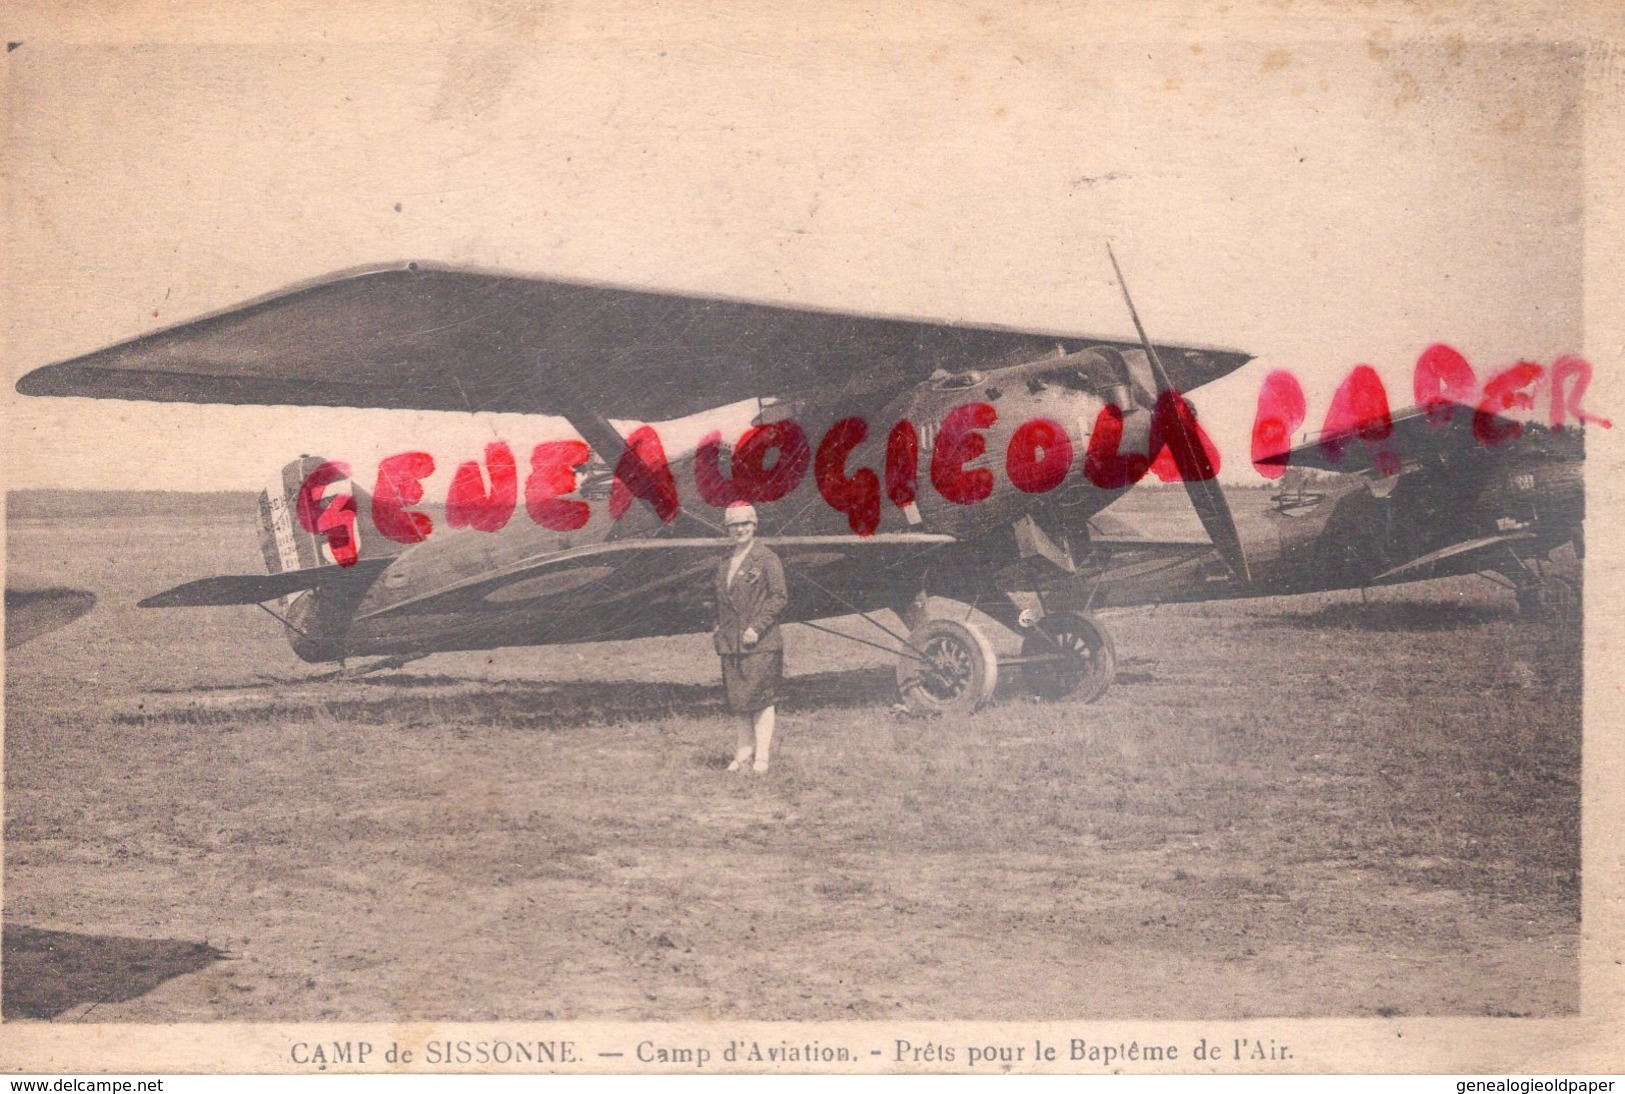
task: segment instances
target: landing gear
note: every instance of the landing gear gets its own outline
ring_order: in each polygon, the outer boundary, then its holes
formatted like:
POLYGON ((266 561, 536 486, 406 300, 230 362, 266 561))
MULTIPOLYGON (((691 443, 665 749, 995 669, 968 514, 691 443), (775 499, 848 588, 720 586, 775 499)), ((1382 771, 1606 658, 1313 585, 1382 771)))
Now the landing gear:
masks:
POLYGON ((1024 626, 1027 631, 1019 656, 999 658, 985 633, 973 624, 945 618, 927 619, 908 633, 907 648, 898 654, 896 669, 898 685, 905 706, 914 714, 971 713, 992 698, 1001 664, 1019 666, 1022 680, 1035 695, 1046 700, 1073 699, 1087 704, 1101 698, 1115 678, 1115 650, 1109 633, 1086 613, 1061 610, 1024 626))
POLYGON ((1115 676, 1115 650, 1109 634, 1091 617, 1080 612, 1063 611, 1046 616, 1034 623, 1032 631, 1023 639, 1021 654, 1026 684, 1040 698, 1051 700, 1073 697, 1079 702, 1090 703, 1100 698, 1110 686, 1115 676))
POLYGON ((940 618, 926 620, 908 633, 908 649, 899 653, 896 670, 898 686, 904 703, 912 714, 968 714, 991 699, 997 683, 998 659, 992 644, 980 629, 971 624, 940 618))
MULTIPOLYGON (((1526 619, 1555 626, 1565 626, 1578 623, 1582 613, 1581 587, 1577 567, 1573 578, 1558 572, 1550 556, 1544 559, 1520 554, 1508 548, 1505 560, 1491 571, 1481 571, 1482 575, 1512 590, 1521 616, 1526 619)), ((1576 543, 1576 558, 1581 549, 1576 543)))
POLYGON ((1527 618, 1554 625, 1563 625, 1578 620, 1581 612, 1581 597, 1578 583, 1563 576, 1547 575, 1538 581, 1521 585, 1515 591, 1520 614, 1527 618))

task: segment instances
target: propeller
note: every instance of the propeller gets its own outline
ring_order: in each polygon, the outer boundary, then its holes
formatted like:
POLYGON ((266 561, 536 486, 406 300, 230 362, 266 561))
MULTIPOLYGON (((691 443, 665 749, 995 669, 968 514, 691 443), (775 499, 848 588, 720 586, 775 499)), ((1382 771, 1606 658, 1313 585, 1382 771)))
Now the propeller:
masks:
POLYGON ((1199 438, 1194 410, 1172 383, 1138 316, 1114 253, 1108 243, 1107 249, 1120 287, 1154 377, 1157 391, 1159 416, 1165 427, 1164 438, 1180 471, 1189 498, 1211 540, 1233 575, 1245 583, 1251 579, 1244 551, 1227 502, 1216 480, 1216 472, 1199 438))

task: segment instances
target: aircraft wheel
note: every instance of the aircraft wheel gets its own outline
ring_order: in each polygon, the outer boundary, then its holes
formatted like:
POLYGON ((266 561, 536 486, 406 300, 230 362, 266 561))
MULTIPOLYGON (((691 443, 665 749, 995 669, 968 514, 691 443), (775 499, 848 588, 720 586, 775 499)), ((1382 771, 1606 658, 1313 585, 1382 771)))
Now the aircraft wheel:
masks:
POLYGON ((897 679, 903 702, 912 713, 971 713, 992 697, 997 681, 997 659, 995 650, 984 633, 970 624, 946 619, 929 619, 908 634, 908 644, 919 655, 899 654, 897 665, 897 679))
POLYGON ((1064 661, 1026 665, 1024 675, 1029 688, 1041 698, 1055 700, 1075 695, 1079 702, 1094 702, 1104 694, 1115 678, 1115 651, 1109 633, 1091 617, 1082 613, 1067 611, 1045 616, 1038 624, 1044 633, 1030 633, 1023 639, 1022 656, 1040 656, 1059 652, 1065 657, 1064 661))

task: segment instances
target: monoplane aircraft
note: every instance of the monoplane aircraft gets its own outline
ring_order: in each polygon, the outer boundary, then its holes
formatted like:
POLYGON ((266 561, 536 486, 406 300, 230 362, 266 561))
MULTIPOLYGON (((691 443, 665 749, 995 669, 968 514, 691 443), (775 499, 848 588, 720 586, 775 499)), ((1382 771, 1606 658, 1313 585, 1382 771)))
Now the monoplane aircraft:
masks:
POLYGON ((721 508, 735 499, 756 504, 763 538, 784 560, 791 596, 786 622, 864 613, 881 643, 898 652, 900 688, 911 706, 973 708, 991 694, 1000 664, 986 635, 970 623, 924 617, 926 592, 962 600, 1030 634, 1020 664, 1070 690, 1110 682, 1109 639, 1085 616, 1047 616, 1032 595, 1038 569, 1068 566, 1069 543, 1088 538, 1088 520, 1134 481, 1105 460, 1094 476, 1074 474, 1075 454, 1104 421, 1123 451, 1170 450, 1213 542, 1241 576, 1247 571, 1193 413, 1181 396, 1243 365, 1250 355, 1233 351, 854 315, 423 266, 415 263, 325 279, 27 374, 17 385, 22 394, 212 403, 522 412, 565 416, 584 440, 548 442, 524 457, 498 451, 473 467, 457 520, 450 498, 442 524, 415 502, 433 456, 386 462, 371 493, 347 481, 347 467, 320 459, 297 460, 261 504, 268 575, 231 575, 190 583, 145 601, 150 606, 261 604, 280 618, 298 655, 315 662, 376 656, 400 661, 441 651, 634 638, 705 630, 710 571, 719 553, 721 508), (754 397, 764 399, 765 412, 741 438, 710 438, 691 455, 670 458, 650 426, 623 437, 607 417, 662 422, 754 397), (874 616, 888 607, 905 619, 906 635, 874 616))
MULTIPOLYGON (((1202 589, 1292 591, 1272 567, 1257 581, 1215 471, 1216 457, 1185 396, 1251 359, 1237 350, 1152 344, 1135 314, 1136 341, 864 316, 411 264, 329 277, 25 375, 22 394, 214 403, 562 414, 581 437, 538 444, 526 457, 500 444, 459 465, 444 509, 420 504, 435 456, 417 451, 384 460, 371 492, 351 481, 348 465, 313 456, 293 461, 260 500, 267 574, 208 577, 150 597, 143 606, 258 605, 281 621, 298 656, 314 663, 376 657, 381 667, 444 651, 640 638, 707 630, 709 575, 721 552, 721 510, 735 500, 755 504, 763 540, 783 558, 790 596, 785 622, 860 614, 873 629, 860 639, 895 653, 900 691, 911 709, 968 711, 991 697, 1000 668, 1017 667, 1025 684, 1044 696, 1099 697, 1115 672, 1112 642, 1089 608, 1134 598, 1113 551, 1137 552, 1148 576, 1184 564, 1202 589), (1094 518, 1159 460, 1172 463, 1207 535, 1198 545, 1105 535, 1094 518), (709 435, 690 452, 669 453, 651 425, 624 434, 607 419, 667 422, 756 397, 761 411, 741 437, 709 435), (927 595, 963 601, 1024 636, 1020 654, 1000 657, 983 631, 965 618, 928 617, 927 595), (888 608, 904 623, 901 633, 879 613, 888 608)), ((1352 489, 1320 519, 1314 502, 1281 503, 1319 543, 1339 521, 1361 522, 1352 489)), ((1413 552, 1374 580, 1440 571, 1460 537, 1413 552)), ((1374 575, 1342 565, 1331 584, 1374 575)))
POLYGON ((1090 522, 1095 535, 1078 561, 1087 609, 1297 594, 1336 589, 1359 589, 1459 575, 1481 575, 1512 590, 1519 608, 1531 619, 1556 622, 1576 615, 1581 603, 1577 571, 1559 552, 1568 547, 1576 564, 1584 557, 1584 429, 1492 418, 1501 440, 1490 446, 1474 435, 1475 406, 1400 410, 1380 448, 1351 433, 1317 437, 1260 462, 1308 471, 1283 481, 1281 489, 1233 488, 1225 492, 1249 566, 1250 579, 1238 581, 1205 538, 1154 538, 1108 510, 1090 522), (1404 453, 1397 466, 1378 467, 1378 454, 1404 453))

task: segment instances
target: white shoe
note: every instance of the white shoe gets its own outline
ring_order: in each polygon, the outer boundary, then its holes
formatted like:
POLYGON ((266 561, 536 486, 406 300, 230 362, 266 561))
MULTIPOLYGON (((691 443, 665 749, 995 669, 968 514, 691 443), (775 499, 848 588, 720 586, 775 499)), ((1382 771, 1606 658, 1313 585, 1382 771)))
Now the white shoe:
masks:
POLYGON ((727 766, 727 771, 732 772, 738 772, 744 770, 746 765, 751 761, 751 753, 746 753, 741 755, 736 755, 732 762, 727 766))

